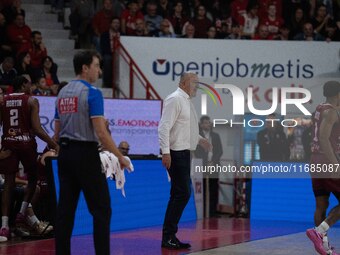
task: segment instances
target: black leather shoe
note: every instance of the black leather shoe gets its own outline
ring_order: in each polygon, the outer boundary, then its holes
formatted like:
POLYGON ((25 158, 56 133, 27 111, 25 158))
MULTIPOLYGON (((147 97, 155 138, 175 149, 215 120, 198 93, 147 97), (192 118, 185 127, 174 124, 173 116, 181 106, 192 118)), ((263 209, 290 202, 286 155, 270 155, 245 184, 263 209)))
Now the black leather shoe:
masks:
POLYGON ((179 244, 177 240, 172 238, 164 240, 162 240, 161 248, 162 246, 162 248, 173 249, 182 249, 179 244))
POLYGON ((192 246, 188 243, 184 243, 180 242, 176 237, 174 238, 167 239, 162 241, 162 245, 161 246, 162 248, 173 249, 188 249, 192 246))
POLYGON ((176 240, 181 248, 182 249, 188 249, 192 246, 188 243, 184 243, 180 241, 178 241, 180 240, 176 238, 176 240))

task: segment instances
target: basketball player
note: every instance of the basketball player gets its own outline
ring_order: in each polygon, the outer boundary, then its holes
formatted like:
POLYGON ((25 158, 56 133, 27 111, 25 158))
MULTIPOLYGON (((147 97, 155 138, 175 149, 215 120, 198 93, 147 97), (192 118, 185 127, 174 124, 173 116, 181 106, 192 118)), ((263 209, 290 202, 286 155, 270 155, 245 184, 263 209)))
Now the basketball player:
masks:
POLYGON ((11 150, 10 156, 0 161, 0 174, 5 174, 5 180, 4 189, 2 195, 2 226, 0 232, 0 241, 6 241, 10 238, 10 234, 8 222, 8 218, 11 201, 11 196, 15 183, 15 175, 18 170, 19 162, 21 162, 27 174, 28 182, 25 192, 24 198, 20 210, 15 220, 16 224, 25 224, 26 211, 35 191, 37 180, 37 145, 35 139, 35 135, 47 143, 49 147, 58 151, 59 147, 57 143, 48 136, 41 126, 39 114, 39 103, 37 99, 30 96, 31 88, 31 83, 24 76, 18 76, 13 80, 14 93, 4 96, 1 106, 0 117, 0 122, 3 127, 2 144, 1 150, 11 150))
MULTIPOLYGON (((312 153, 311 164, 322 164, 324 168, 327 166, 331 172, 330 167, 333 166, 333 171, 334 173, 337 165, 332 164, 340 164, 340 106, 340 83, 336 81, 330 81, 325 83, 323 89, 323 93, 326 98, 326 102, 317 106, 314 118, 314 136, 312 146, 312 153)), ((309 229, 305 232, 309 238, 314 244, 315 249, 319 254, 324 255, 330 254, 333 255, 338 255, 329 244, 327 234, 328 229, 340 219, 340 204, 339 204, 332 209, 326 219, 326 213, 329 203, 330 192, 334 194, 338 201, 340 203, 340 185, 339 172, 337 177, 329 175, 322 178, 316 178, 312 174, 312 184, 316 202, 316 208, 314 218, 316 228, 309 229)))

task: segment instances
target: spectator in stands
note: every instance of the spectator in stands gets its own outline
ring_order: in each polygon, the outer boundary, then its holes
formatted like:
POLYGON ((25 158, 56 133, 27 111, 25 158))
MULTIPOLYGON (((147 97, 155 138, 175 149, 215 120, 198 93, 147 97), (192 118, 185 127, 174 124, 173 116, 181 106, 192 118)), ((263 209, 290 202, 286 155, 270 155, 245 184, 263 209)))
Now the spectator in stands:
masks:
POLYGON ((217 37, 221 39, 225 39, 231 32, 232 28, 232 26, 235 22, 230 15, 230 14, 228 11, 221 16, 216 19, 215 26, 216 27, 218 36, 217 37))
POLYGON ((122 12, 126 9, 125 1, 123 0, 113 0, 113 7, 114 13, 114 17, 121 17, 122 12))
POLYGON ((7 34, 9 41, 10 42, 15 53, 17 53, 23 51, 28 51, 31 45, 31 28, 25 24, 25 20, 23 15, 21 14, 17 14, 13 23, 7 26, 7 34))
POLYGON ((240 27, 241 26, 236 23, 234 23, 232 27, 232 32, 225 38, 228 39, 242 39, 242 32, 240 27))
POLYGON ((217 20, 224 15, 225 15, 226 11, 229 12, 230 12, 230 8, 229 3, 231 1, 216 0, 214 0, 210 2, 207 1, 206 3, 207 9, 211 11, 212 16, 217 20))
POLYGON ((9 41, 7 37, 6 28, 6 20, 4 15, 0 12, 0 63, 6 57, 12 55, 12 48, 9 41))
POLYGON ((172 6, 172 2, 170 2, 167 0, 159 0, 157 11, 158 11, 158 14, 164 18, 167 18, 171 16, 172 8, 173 10, 172 6))
POLYGON ((160 30, 156 36, 158 37, 171 38, 176 38, 176 35, 174 34, 172 26, 169 20, 167 19, 163 19, 160 25, 160 30))
POLYGON ((144 20, 142 19, 136 19, 135 25, 136 23, 136 28, 133 35, 136 36, 148 36, 149 34, 149 33, 145 24, 144 20))
POLYGON ((57 14, 62 12, 64 7, 64 0, 50 0, 51 8, 51 13, 53 13, 57 14))
POLYGON ((340 41, 340 32, 339 28, 335 23, 331 23, 326 29, 326 41, 340 41))
POLYGON ((230 7, 231 11, 231 17, 238 23, 240 23, 240 20, 241 18, 246 12, 248 4, 248 0, 233 0, 231 3, 230 7))
POLYGON ((217 34, 217 38, 219 39, 223 39, 227 38, 231 31, 231 28, 229 31, 228 25, 224 23, 221 26, 217 27, 216 26, 217 34))
POLYGON ((288 27, 284 25, 279 29, 279 33, 275 36, 272 38, 275 40, 287 40, 291 39, 289 37, 290 31, 288 27))
POLYGON ((194 18, 192 22, 192 24, 195 28, 195 37, 198 38, 206 38, 208 29, 212 24, 211 20, 208 19, 206 15, 206 9, 204 5, 199 5, 196 9, 194 18))
POLYGON ((183 28, 186 23, 189 19, 188 18, 185 14, 183 10, 183 2, 181 1, 176 1, 173 7, 173 14, 169 17, 168 18, 172 25, 174 29, 174 34, 175 32, 176 36, 181 36, 182 34, 183 28))
POLYGON ((17 72, 14 68, 14 59, 11 57, 6 57, 2 63, 0 65, 0 85, 12 85, 12 83, 17 74, 17 72))
POLYGON ((313 24, 314 32, 318 33, 324 37, 327 37, 327 30, 328 26, 330 26, 332 22, 334 22, 331 16, 331 14, 327 14, 327 10, 326 6, 322 4, 323 5, 321 5, 317 7, 316 14, 314 18, 312 18, 311 22, 312 26, 313 24))
MULTIPOLYGON (((223 151, 222 146, 221 139, 218 133, 212 131, 212 124, 209 116, 201 116, 199 124, 199 134, 203 137, 207 139, 212 146, 212 149, 208 151, 204 149, 201 145, 197 145, 196 151, 195 152, 195 156, 202 159, 203 166, 213 166, 220 165, 221 156, 223 155, 223 151)), ((213 176, 209 176, 209 214, 211 217, 216 216, 217 207, 218 201, 218 175, 213 176)), ((204 186, 204 191, 207 192, 206 185, 204 186)))
POLYGON ((260 25, 258 29, 258 33, 253 37, 253 40, 272 40, 273 38, 273 37, 269 35, 268 26, 264 25, 260 25))
POLYGON ((182 34, 181 38, 186 38, 190 39, 195 38, 195 27, 190 23, 188 22, 184 25, 183 30, 183 36, 182 34))
POLYGON ((144 17, 144 19, 148 33, 149 36, 153 36, 157 35, 160 29, 160 25, 163 19, 162 16, 158 15, 157 12, 157 6, 156 2, 150 1, 152 2, 148 2, 146 8, 147 13, 144 17))
POLYGON ((192 18, 195 18, 196 14, 197 16, 197 11, 199 6, 202 5, 205 7, 206 15, 207 18, 211 21, 213 21, 213 18, 210 12, 208 11, 207 4, 202 2, 201 0, 193 0, 189 5, 190 12, 189 10, 188 15, 188 16, 192 18))
POLYGON ((293 17, 294 15, 294 11, 291 11, 300 8, 303 10, 304 16, 306 20, 313 16, 314 14, 315 7, 316 1, 304 0, 286 0, 282 2, 283 6, 283 17, 286 22, 290 21, 293 17))
POLYGON ((21 14, 24 18, 25 16, 25 12, 21 7, 21 0, 13 0, 11 5, 8 6, 2 11, 5 16, 7 23, 10 24, 13 22, 17 14, 21 14))
MULTIPOLYGON (((57 95, 59 86, 59 84, 54 84, 50 85, 47 83, 47 79, 44 77, 40 77, 36 79, 36 86, 38 90, 36 91, 35 92, 36 94, 37 92, 41 95, 48 95, 46 96, 53 95, 57 95)), ((33 93, 34 95, 34 91, 33 93)))
POLYGON ((120 37, 120 19, 117 17, 113 17, 111 22, 110 29, 102 34, 100 40, 100 44, 103 60, 103 86, 107 88, 112 88, 113 86, 112 76, 113 70, 113 65, 112 61, 113 61, 112 57, 114 53, 117 44, 120 37))
POLYGON ((18 54, 18 55, 15 68, 17 72, 17 75, 28 74, 32 80, 34 77, 34 73, 31 64, 31 58, 30 54, 26 51, 18 54))
POLYGON ((110 26, 114 13, 113 9, 112 2, 111 0, 104 0, 103 7, 103 8, 94 15, 92 22, 92 26, 94 34, 93 37, 93 43, 95 47, 98 52, 101 52, 100 45, 100 38, 101 34, 109 30, 110 26))
POLYGON ((123 156, 128 156, 128 155, 130 148, 129 143, 126 141, 121 141, 119 144, 118 148, 120 152, 121 152, 123 156))
POLYGON ((36 77, 36 82, 32 84, 31 90, 33 95, 41 96, 48 95, 47 92, 48 88, 46 84, 46 79, 43 77, 38 77, 37 79, 36 77))
POLYGON ((56 91, 55 87, 58 87, 59 83, 59 80, 57 75, 57 71, 58 67, 57 64, 55 64, 53 60, 50 56, 47 56, 43 58, 41 63, 42 67, 37 74, 36 77, 44 77, 46 80, 46 85, 52 89, 52 91, 56 91))
POLYGON ((267 119, 274 119, 271 121, 266 121, 266 127, 257 133, 257 142, 259 146, 260 154, 260 160, 267 161, 285 161, 289 159, 290 154, 288 145, 287 138, 281 127, 274 120, 279 118, 277 118, 274 113, 267 116, 267 119))
POLYGON ((257 1, 259 5, 259 11, 258 13, 260 20, 265 19, 268 15, 268 9, 270 5, 274 5, 276 9, 276 15, 277 17, 282 19, 282 0, 260 0, 262 1, 257 1))
POLYGON ((94 11, 93 6, 93 0, 71 0, 71 13, 69 17, 70 24, 71 28, 71 37, 77 40, 78 45, 77 46, 81 48, 91 48, 91 23, 94 11))
POLYGON ((32 41, 31 46, 28 52, 29 52, 31 59, 31 65, 34 70, 37 70, 41 68, 41 64, 43 59, 47 56, 47 50, 42 40, 42 36, 41 32, 37 31, 33 31, 31 35, 32 41))
POLYGON ((276 5, 271 3, 271 4, 268 5, 267 14, 267 16, 263 17, 263 18, 260 23, 267 26, 268 27, 269 35, 273 37, 275 37, 279 32, 280 27, 282 27, 284 23, 284 21, 281 17, 277 15, 276 5))
POLYGON ((129 1, 128 8, 122 12, 121 21, 121 32, 125 35, 133 35, 135 34, 136 26, 136 20, 139 19, 144 19, 144 17, 141 11, 139 11, 137 1, 134 0, 130 2, 129 1))
POLYGON ((257 28, 259 24, 258 9, 258 4, 249 4, 247 8, 247 13, 243 14, 241 18, 240 19, 240 28, 242 36, 242 38, 246 39, 250 39, 253 38, 256 32, 257 28))
POLYGON ((300 33, 295 36, 294 39, 295 40, 304 41, 302 40, 309 41, 324 41, 325 39, 323 36, 318 33, 314 32, 313 26, 310 22, 306 22, 303 27, 303 33, 300 33))
POLYGON ((211 26, 208 28, 207 35, 207 39, 216 39, 217 37, 217 31, 215 26, 211 26))
POLYGON ((145 6, 146 8, 145 2, 147 1, 143 0, 136 0, 138 5, 138 10, 141 11, 144 15, 146 12, 145 6))
POLYGON ((293 39, 297 34, 302 33, 303 33, 303 26, 305 22, 305 15, 303 9, 298 7, 294 12, 294 14, 291 19, 289 25, 288 25, 290 29, 290 39, 293 39))

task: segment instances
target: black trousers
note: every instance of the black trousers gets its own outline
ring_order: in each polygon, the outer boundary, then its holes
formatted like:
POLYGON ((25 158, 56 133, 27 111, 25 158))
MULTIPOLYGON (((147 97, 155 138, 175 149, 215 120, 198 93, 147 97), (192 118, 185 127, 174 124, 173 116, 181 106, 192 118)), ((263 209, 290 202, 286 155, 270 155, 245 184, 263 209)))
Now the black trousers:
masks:
MULTIPOLYGON (((216 216, 217 211, 218 197, 218 178, 215 176, 211 176, 213 177, 209 177, 209 216, 212 217, 216 216)), ((207 191, 206 183, 206 179, 203 179, 204 197, 207 191)), ((206 209, 206 207, 207 206, 204 200, 204 213, 206 209)))
POLYGON ((80 191, 83 191, 86 202, 90 212, 93 217, 93 231, 95 251, 97 255, 110 255, 110 222, 111 216, 110 197, 106 177, 101 171, 101 166, 100 159, 97 147, 97 143, 91 142, 78 142, 66 140, 62 138, 60 144, 60 152, 58 158, 58 173, 60 185, 60 191, 59 200, 57 208, 56 224, 55 239, 57 255, 67 255, 71 254, 70 241, 74 223, 75 213, 78 202, 80 191))
POLYGON ((171 166, 168 170, 169 174, 171 178, 171 186, 170 197, 167 208, 164 221, 163 228, 163 239, 169 238, 173 236, 177 233, 178 229, 178 223, 181 217, 185 207, 190 199, 191 190, 190 167, 190 150, 178 151, 174 151, 170 150, 171 158, 171 166))

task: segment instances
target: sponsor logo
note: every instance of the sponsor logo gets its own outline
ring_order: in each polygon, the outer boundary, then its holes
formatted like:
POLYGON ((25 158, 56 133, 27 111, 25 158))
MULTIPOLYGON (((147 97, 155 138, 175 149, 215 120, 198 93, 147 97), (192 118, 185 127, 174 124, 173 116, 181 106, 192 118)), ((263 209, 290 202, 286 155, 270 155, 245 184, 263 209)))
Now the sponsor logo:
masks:
POLYGON ((314 77, 314 66, 309 63, 304 63, 299 59, 288 59, 287 61, 278 63, 271 63, 251 62, 248 60, 243 60, 239 57, 226 61, 220 60, 217 56, 214 60, 206 61, 181 61, 162 59, 157 59, 152 62, 152 70, 155 75, 162 76, 170 76, 173 81, 184 72, 193 72, 204 78, 212 79, 215 82, 222 78, 268 78, 279 79, 283 78, 296 79, 310 79, 314 77))
POLYGON ((58 108, 59 114, 75 113, 78 112, 78 98, 76 97, 69 97, 67 98, 60 98, 58 102, 58 108))

